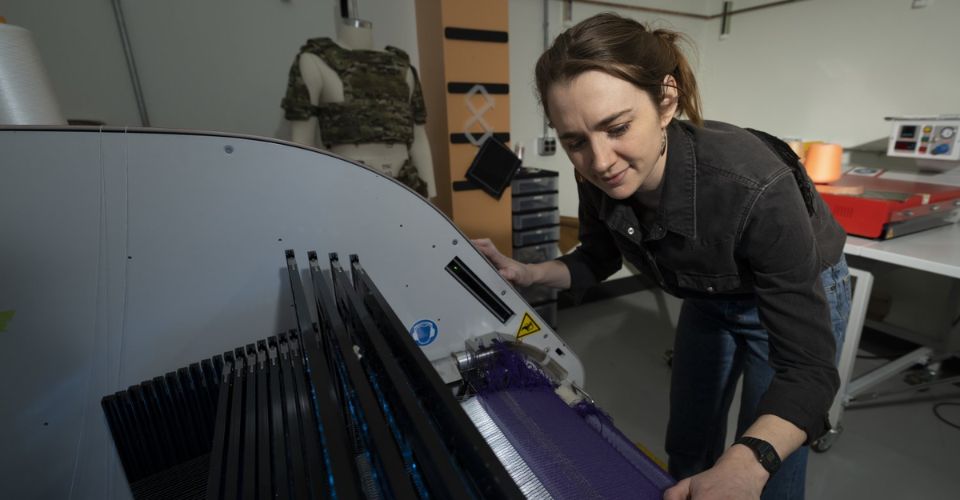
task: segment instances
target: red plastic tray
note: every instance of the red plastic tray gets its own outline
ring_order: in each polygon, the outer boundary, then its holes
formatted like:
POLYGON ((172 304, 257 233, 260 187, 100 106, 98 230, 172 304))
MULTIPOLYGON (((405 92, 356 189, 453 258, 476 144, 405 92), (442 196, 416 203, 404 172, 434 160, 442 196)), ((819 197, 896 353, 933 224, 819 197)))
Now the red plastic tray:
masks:
POLYGON ((879 238, 883 235, 885 226, 889 223, 911 220, 916 218, 949 212, 955 208, 954 202, 960 199, 960 187, 862 176, 846 175, 829 186, 854 187, 862 187, 864 191, 858 195, 845 195, 821 193, 822 197, 830 207, 835 217, 849 234, 870 238, 879 238))

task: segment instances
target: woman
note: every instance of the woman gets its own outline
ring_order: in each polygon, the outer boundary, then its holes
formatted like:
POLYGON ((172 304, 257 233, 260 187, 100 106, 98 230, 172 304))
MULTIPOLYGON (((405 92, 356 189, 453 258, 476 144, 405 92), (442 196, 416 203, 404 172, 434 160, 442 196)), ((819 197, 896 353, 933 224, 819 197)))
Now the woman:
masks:
POLYGON ((849 276, 842 252, 845 236, 787 145, 766 134, 701 119, 697 86, 690 67, 676 44, 679 34, 664 30, 651 31, 635 21, 608 13, 583 21, 559 36, 537 62, 536 81, 541 103, 575 169, 578 180, 581 246, 569 255, 541 264, 523 264, 503 256, 487 239, 474 242, 507 279, 520 286, 540 284, 581 292, 618 270, 624 258, 655 279, 666 291, 685 299, 676 331, 666 446, 670 471, 680 482, 665 494, 667 499, 694 498, 803 498, 807 445, 826 431, 828 410, 838 386, 836 355, 849 311, 849 276), (724 450, 726 417, 739 375, 744 376, 736 444, 724 450), (688 121, 674 119, 682 113, 688 121))

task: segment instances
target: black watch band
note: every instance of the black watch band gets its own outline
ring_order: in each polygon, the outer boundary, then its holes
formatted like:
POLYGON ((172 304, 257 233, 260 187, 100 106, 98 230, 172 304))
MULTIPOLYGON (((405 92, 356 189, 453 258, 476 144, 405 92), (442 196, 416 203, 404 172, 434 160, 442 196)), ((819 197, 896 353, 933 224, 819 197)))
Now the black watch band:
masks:
POLYGON ((771 476, 778 470, 781 464, 781 459, 774 448, 771 444, 761 439, 747 436, 743 436, 737 440, 734 444, 741 444, 751 449, 754 453, 758 461, 771 476))

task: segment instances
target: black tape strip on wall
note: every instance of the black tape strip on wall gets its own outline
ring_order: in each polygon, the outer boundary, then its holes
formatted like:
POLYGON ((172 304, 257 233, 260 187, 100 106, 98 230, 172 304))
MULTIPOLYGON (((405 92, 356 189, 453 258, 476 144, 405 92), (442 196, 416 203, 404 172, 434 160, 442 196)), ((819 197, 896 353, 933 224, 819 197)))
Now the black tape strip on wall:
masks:
POLYGON ((499 43, 508 43, 508 32, 502 31, 447 27, 445 30, 445 36, 447 39, 499 43))
MULTIPOLYGON (((466 134, 460 133, 450 134, 450 142, 453 144, 466 144, 470 143, 469 139, 467 138, 466 134)), ((496 133, 492 134, 494 137, 504 143, 510 142, 510 134, 505 132, 503 133, 496 133)), ((483 135, 479 132, 473 134, 475 138, 483 135)))
POLYGON ((509 94, 509 84, 473 82, 448 82, 448 93, 455 94, 464 94, 470 91, 474 86, 479 85, 485 89, 487 93, 491 94, 502 95, 509 94))
POLYGON ((458 192, 462 191, 477 190, 482 188, 477 184, 470 180, 461 180, 459 181, 454 181, 452 185, 452 190, 458 192))

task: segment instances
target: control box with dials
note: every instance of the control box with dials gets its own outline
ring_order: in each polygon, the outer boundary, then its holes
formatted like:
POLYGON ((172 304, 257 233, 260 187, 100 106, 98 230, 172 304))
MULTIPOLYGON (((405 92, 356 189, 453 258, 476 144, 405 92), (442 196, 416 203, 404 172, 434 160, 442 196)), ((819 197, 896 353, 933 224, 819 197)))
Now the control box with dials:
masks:
POLYGON ((960 119, 931 119, 893 119, 894 124, 887 151, 888 156, 950 160, 960 160, 960 133, 960 119))

